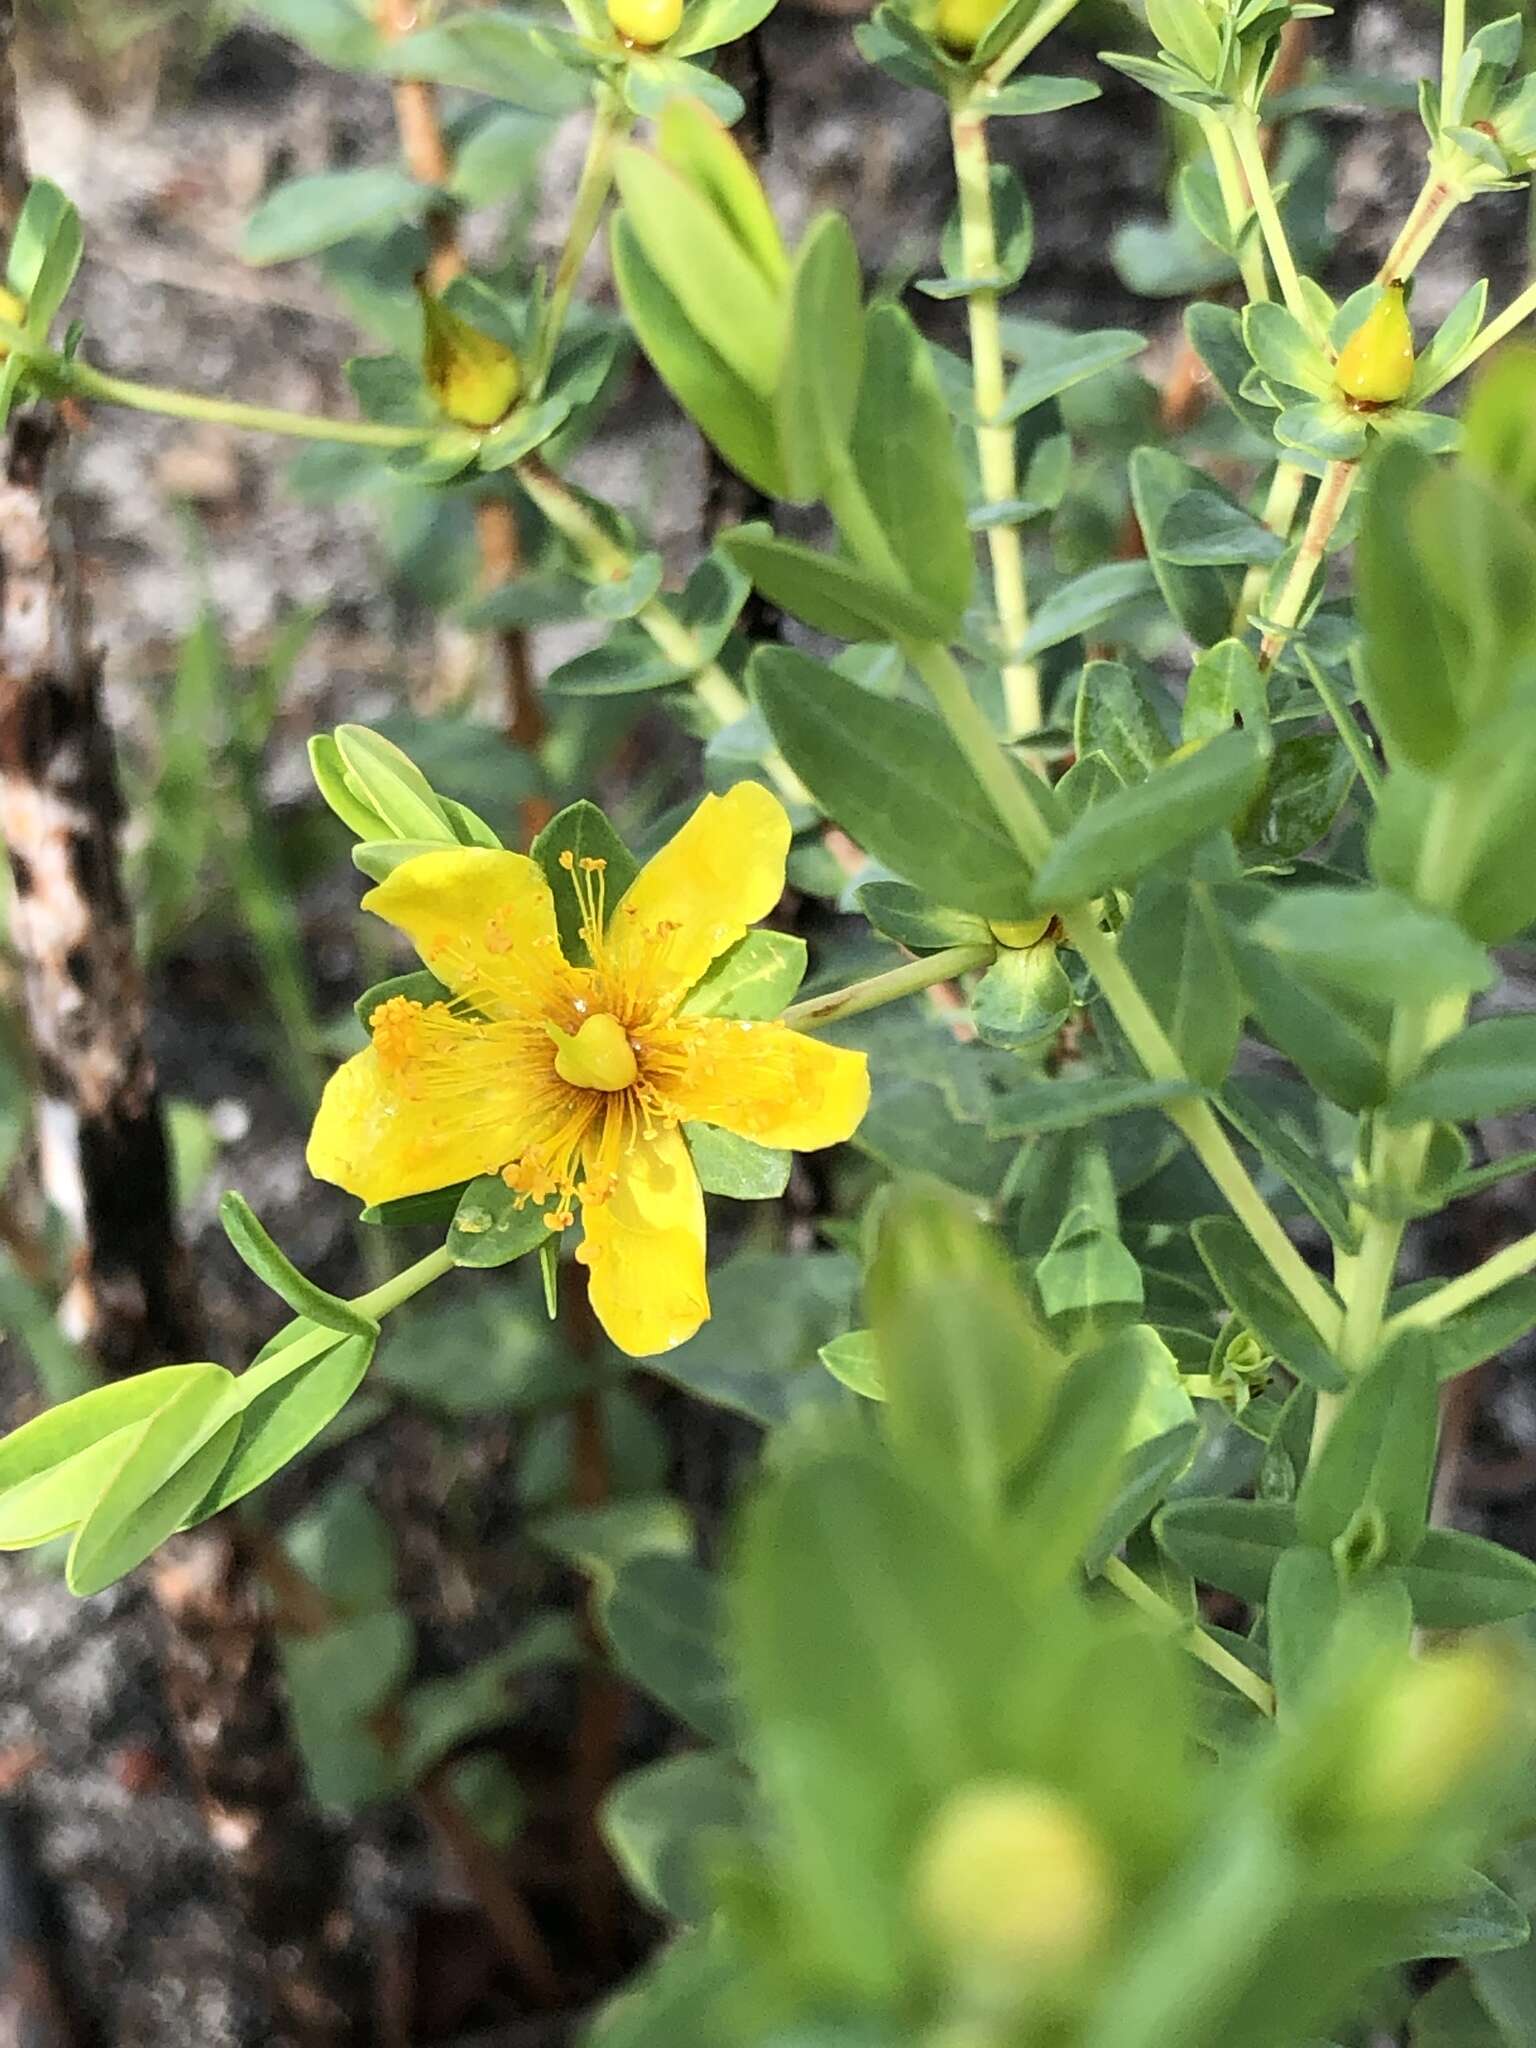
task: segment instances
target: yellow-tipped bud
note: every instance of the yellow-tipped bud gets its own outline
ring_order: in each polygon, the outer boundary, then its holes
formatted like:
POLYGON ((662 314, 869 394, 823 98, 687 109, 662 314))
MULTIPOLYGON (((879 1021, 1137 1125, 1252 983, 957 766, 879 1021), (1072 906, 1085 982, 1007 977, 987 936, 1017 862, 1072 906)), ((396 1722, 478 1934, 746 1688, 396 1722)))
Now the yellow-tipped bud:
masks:
POLYGON ((988 927, 1000 945, 1012 950, 1026 950, 1035 946, 1047 937, 1055 921, 1053 915, 1041 918, 1022 920, 991 920, 988 927))
POLYGON ((517 354, 505 344, 474 327, 442 304, 424 285, 417 284, 424 318, 423 375, 442 413, 460 425, 484 430, 496 426, 511 410, 523 392, 523 370, 517 354))
POLYGON ((1115 1909, 1115 1885, 1104 1847, 1079 1810, 1054 1790, 1038 1784, 1001 1779, 974 1785, 954 1796, 938 1815, 918 1855, 914 1875, 916 1913, 921 1924, 958 1970, 1013 1982, 1025 1977, 1061 1978, 1081 1965, 1100 1945, 1115 1909))
MULTIPOLYGON (((26 309, 24 303, 13 293, 0 286, 0 318, 14 326, 20 326, 24 322, 26 309)), ((0 360, 8 353, 4 340, 0 338, 0 360)))
POLYGON ((680 28, 684 9, 682 0, 606 0, 609 23, 625 41, 641 49, 653 49, 667 42, 680 28))
POLYGON ((1008 0, 939 0, 935 24, 937 39, 955 54, 970 56, 1002 12, 1008 0))
POLYGON ((1406 308, 1406 289, 1401 283, 1388 286, 1372 311, 1341 352, 1336 365, 1336 380, 1339 390, 1354 403, 1367 406, 1393 404, 1405 397, 1412 380, 1415 360, 1413 332, 1406 308))
POLYGON ((1471 1647, 1422 1658, 1411 1665, 1375 1710, 1346 1796, 1354 1817, 1367 1822, 1410 1822, 1434 1809, 1497 1758, 1514 1720, 1517 1673, 1485 1647, 1471 1647))

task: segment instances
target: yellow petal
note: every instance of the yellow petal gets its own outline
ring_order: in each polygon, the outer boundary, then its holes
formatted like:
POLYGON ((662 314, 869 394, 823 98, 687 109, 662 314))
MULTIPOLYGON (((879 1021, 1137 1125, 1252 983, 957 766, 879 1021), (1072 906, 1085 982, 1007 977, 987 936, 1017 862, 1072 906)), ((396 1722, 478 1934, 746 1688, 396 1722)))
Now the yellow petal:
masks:
POLYGON ((762 1144, 800 1151, 817 1149, 849 1139, 868 1108, 870 1088, 866 1054, 834 1046, 775 1023, 745 1023, 722 1018, 687 1020, 688 1066, 682 1081, 667 1084, 667 1101, 684 1120, 702 1120, 762 1144))
POLYGON ((681 1132, 670 1128, 640 1143, 626 1156, 611 1196, 605 1202, 582 1204, 584 1239, 576 1256, 590 1271, 589 1290, 593 1310, 613 1343, 630 1356, 647 1357, 667 1352, 692 1337, 709 1314, 705 1267, 705 1217, 701 1191, 681 1132))
POLYGON ((327 1082, 309 1141, 306 1160, 312 1175, 342 1187, 370 1204, 446 1187, 499 1169, 519 1154, 529 1140, 516 1098, 507 1086, 481 1086, 470 1096, 413 1090, 410 1073, 390 1072, 372 1047, 348 1060, 327 1082))
POLYGON ((459 848, 425 853, 404 862, 363 898, 363 906, 401 929, 411 940, 427 967, 448 987, 491 1015, 523 1012, 542 1005, 562 971, 554 900, 542 869, 526 856, 489 848, 459 848))
POLYGON ((608 929, 607 951, 614 966, 642 978, 656 992, 682 992, 694 984, 713 961, 774 907, 782 893, 792 827, 782 805, 762 786, 746 781, 721 796, 707 795, 681 829, 642 869, 615 910, 608 929))

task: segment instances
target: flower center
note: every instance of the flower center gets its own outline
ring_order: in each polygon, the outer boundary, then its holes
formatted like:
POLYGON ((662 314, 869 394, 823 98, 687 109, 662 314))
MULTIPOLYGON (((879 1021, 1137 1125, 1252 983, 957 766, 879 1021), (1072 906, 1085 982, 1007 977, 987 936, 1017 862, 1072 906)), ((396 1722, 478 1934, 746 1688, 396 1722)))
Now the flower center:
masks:
POLYGON ((637 1079, 638 1065, 624 1027, 610 1014, 596 1014, 585 1019, 574 1036, 549 1023, 545 1026, 557 1048, 554 1068, 559 1078, 574 1087, 612 1093, 628 1089, 637 1079))

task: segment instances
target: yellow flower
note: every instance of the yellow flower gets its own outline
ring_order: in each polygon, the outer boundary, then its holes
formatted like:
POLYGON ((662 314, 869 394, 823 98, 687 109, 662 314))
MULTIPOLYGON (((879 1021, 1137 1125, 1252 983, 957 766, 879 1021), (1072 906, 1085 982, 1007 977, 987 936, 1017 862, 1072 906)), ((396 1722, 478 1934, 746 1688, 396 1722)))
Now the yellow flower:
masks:
POLYGON ((683 1014, 684 1000, 712 962, 773 908, 782 891, 791 828, 781 805, 760 786, 746 782, 705 800, 606 916, 604 863, 561 857, 592 964, 572 965, 561 953, 553 893, 540 865, 523 855, 475 847, 430 852, 402 863, 363 903, 404 931, 453 1000, 425 1005, 396 996, 373 1013, 371 1047, 346 1063, 328 1083, 309 1144, 310 1170, 373 1204, 495 1172, 561 1230, 580 1212, 592 1307, 614 1343, 631 1356, 655 1356, 689 1339, 709 1314, 702 1193, 679 1125, 697 1119, 766 1145, 805 1150, 842 1142, 854 1132, 869 1102, 866 1058, 771 1023, 683 1014))

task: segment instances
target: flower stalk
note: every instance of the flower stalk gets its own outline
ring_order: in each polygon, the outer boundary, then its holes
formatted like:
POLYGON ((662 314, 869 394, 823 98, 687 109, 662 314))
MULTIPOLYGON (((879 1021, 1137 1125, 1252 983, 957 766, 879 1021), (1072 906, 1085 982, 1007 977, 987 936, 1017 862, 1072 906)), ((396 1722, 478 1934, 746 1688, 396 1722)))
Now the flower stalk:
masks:
POLYGON ((633 125, 633 116, 614 88, 604 84, 598 88, 590 134, 564 243, 558 258, 530 367, 530 390, 535 399, 542 393, 567 320, 577 280, 600 223, 612 187, 614 160, 618 147, 633 125))
MULTIPOLYGON (((966 295, 977 428, 975 436, 984 500, 993 505, 1010 502, 1019 495, 1015 428, 1000 419, 1006 387, 997 291, 982 287, 966 295)), ((1018 527, 1010 522, 990 526, 986 535, 1003 655, 1001 675, 1008 737, 1019 738, 1036 730, 1041 722, 1039 669, 1021 653, 1030 622, 1023 543, 1018 527)), ((951 141, 959 201, 963 266, 968 277, 979 278, 996 274, 999 261, 992 196, 991 170, 984 114, 968 96, 957 98, 951 108, 951 141)))
POLYGON ((1308 595, 1357 480, 1359 465, 1356 461, 1331 461, 1319 486, 1303 537, 1260 649, 1260 666, 1266 670, 1272 665, 1299 620, 1308 595))
POLYGON ((838 1023, 989 965, 996 955, 996 947, 981 943, 957 946, 918 958, 842 989, 795 1003, 783 1013, 782 1021, 794 1030, 811 1031, 838 1023))

